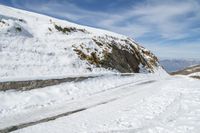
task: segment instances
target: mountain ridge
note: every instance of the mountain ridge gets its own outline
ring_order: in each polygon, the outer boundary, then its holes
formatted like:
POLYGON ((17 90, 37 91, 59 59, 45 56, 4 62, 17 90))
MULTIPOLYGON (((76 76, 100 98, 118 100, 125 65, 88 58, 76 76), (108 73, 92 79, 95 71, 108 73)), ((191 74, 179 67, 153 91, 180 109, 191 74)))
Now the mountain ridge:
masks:
POLYGON ((200 79, 200 65, 193 65, 195 66, 191 66, 181 70, 174 72, 171 73, 171 75, 187 75, 187 76, 195 78, 200 79))
POLYGON ((178 71, 188 67, 194 66, 200 64, 200 60, 194 59, 162 59, 161 58, 160 63, 164 68, 168 73, 169 71, 169 73, 178 71))

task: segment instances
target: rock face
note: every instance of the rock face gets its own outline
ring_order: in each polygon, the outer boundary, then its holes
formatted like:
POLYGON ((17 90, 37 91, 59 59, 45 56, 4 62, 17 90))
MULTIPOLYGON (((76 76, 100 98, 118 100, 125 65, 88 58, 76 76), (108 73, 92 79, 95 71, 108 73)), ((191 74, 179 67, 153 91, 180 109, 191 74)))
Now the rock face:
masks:
POLYGON ((79 55, 82 60, 85 60, 92 64, 96 65, 97 67, 101 67, 118 70, 119 72, 126 73, 130 73, 134 72, 136 73, 140 72, 141 69, 145 69, 150 72, 154 72, 154 69, 159 66, 157 57, 152 54, 151 52, 136 44, 135 42, 128 38, 126 39, 122 39, 116 38, 109 36, 105 36, 107 37, 99 37, 93 38, 94 43, 98 46, 100 50, 96 49, 96 51, 90 53, 92 54, 88 55, 82 51, 84 51, 84 49, 88 49, 88 47, 83 47, 82 45, 80 49, 76 48, 75 49, 76 53, 79 55), (98 56, 103 53, 102 58, 98 56))
POLYGON ((160 67, 158 60, 151 52, 144 48, 128 37, 111 32, 75 24, 65 21, 42 15, 8 7, 0 5, 0 57, 1 55, 0 62, 0 77, 3 78, 12 77, 16 78, 20 77, 41 76, 79 75, 91 73, 96 73, 117 71, 122 73, 143 72, 153 72, 160 67))

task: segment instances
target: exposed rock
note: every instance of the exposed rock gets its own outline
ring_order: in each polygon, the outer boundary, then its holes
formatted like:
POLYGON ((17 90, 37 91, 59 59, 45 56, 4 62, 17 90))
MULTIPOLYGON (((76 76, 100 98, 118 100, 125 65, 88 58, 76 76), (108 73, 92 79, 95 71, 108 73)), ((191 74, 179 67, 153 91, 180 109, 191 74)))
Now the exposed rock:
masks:
POLYGON ((105 37, 107 38, 101 37, 97 37, 93 38, 94 43, 100 48, 94 50, 96 51, 89 54, 83 52, 84 50, 88 51, 89 48, 83 46, 87 46, 85 45, 80 45, 80 48, 74 47, 74 51, 78 54, 81 59, 84 60, 88 61, 88 63, 95 65, 98 67, 102 67, 112 69, 118 70, 120 72, 125 73, 129 73, 133 72, 137 73, 140 72, 140 67, 142 64, 142 67, 147 69, 147 71, 152 72, 154 72, 154 68, 158 66, 158 60, 156 56, 155 56, 149 51, 140 46, 135 44, 131 39, 121 40, 118 39, 110 36, 105 37), (102 57, 98 56, 102 53, 102 57), (144 58, 147 57, 149 58, 144 58))
POLYGON ((54 23, 54 25, 55 29, 61 32, 66 33, 75 32, 79 31, 85 33, 89 33, 84 29, 80 29, 73 27, 69 27, 65 26, 67 27, 62 27, 54 23))

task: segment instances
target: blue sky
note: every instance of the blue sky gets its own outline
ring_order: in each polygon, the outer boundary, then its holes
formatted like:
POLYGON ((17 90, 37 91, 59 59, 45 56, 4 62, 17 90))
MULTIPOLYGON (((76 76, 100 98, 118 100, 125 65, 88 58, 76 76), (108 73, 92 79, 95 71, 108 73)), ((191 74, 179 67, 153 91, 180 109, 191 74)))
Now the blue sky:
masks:
POLYGON ((59 18, 68 20, 76 23, 105 29, 113 31, 119 33, 124 34, 134 39, 141 44, 154 52, 155 54, 161 58, 193 58, 200 59, 200 0, 132 0, 0 0, 0 3, 6 5, 27 10, 42 13, 59 18))

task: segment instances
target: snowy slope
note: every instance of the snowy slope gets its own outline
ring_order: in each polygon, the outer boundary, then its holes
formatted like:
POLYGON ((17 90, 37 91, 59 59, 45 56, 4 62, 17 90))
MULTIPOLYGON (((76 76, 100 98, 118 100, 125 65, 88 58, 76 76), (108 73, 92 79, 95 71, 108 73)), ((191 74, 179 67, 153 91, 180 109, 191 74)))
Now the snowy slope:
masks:
MULTIPOLYGON (((46 132, 51 133, 63 133, 67 132, 74 133, 134 133, 132 132, 141 133, 199 133, 200 128, 200 117, 199 113, 200 109, 200 84, 199 80, 181 76, 172 77, 168 76, 164 77, 160 77, 157 75, 140 75, 129 77, 106 77, 98 79, 91 79, 86 82, 76 83, 69 83, 72 85, 62 85, 49 88, 21 93, 20 95, 15 92, 5 92, 0 95, 5 98, 12 95, 19 100, 14 99, 3 106, 1 105, 2 109, 1 114, 0 124, 1 128, 16 124, 17 123, 25 122, 31 119, 35 120, 58 113, 80 107, 86 109, 75 112, 66 116, 58 117, 58 119, 50 119, 50 121, 43 122, 17 130, 17 128, 13 128, 15 133, 31 133, 35 132, 40 133, 46 132), (45 104, 40 103, 44 98, 51 100, 47 96, 52 94, 47 92, 53 92, 53 88, 59 89, 52 96, 61 96, 58 91, 63 91, 63 96, 65 95, 63 90, 66 88, 67 98, 70 94, 75 96, 74 103, 67 101, 71 99, 60 98, 61 101, 55 100, 50 101, 45 104), (22 100, 23 99, 22 95, 32 95, 35 100, 27 103, 22 100), (118 88, 119 83, 123 83, 122 88, 118 88), (77 89, 83 91, 76 95, 77 89), (13 107, 9 110, 5 110, 8 106, 13 107), (86 84, 88 88, 87 89, 83 89, 86 84), (100 86, 95 86, 98 81, 100 86), (108 89, 110 84, 113 89, 108 89), (79 98, 79 102, 75 101, 79 98), (39 109, 39 112, 34 112, 39 109), (38 118, 33 118, 38 115, 38 118), (34 105, 33 102, 38 103, 34 105), (27 106, 32 104, 34 106, 27 106), (100 104, 97 103, 101 100, 100 104), (138 81, 139 78, 142 81, 138 81), (38 98, 34 98, 36 95, 38 98)), ((25 101, 28 101, 27 97, 25 101)))
POLYGON ((187 75, 187 76, 195 78, 200 79, 200 65, 196 65, 194 66, 188 67, 182 70, 175 72, 174 72, 170 74, 177 75, 187 75))
POLYGON ((13 8, 0 5, 0 63, 0 78, 9 78, 38 77, 59 76, 76 75, 107 72, 119 72, 118 70, 112 67, 117 67, 122 70, 124 62, 121 67, 105 62, 112 52, 112 48, 111 44, 117 48, 117 52, 121 52, 123 57, 130 53, 130 54, 135 56, 136 60, 133 64, 136 62, 135 67, 128 65, 125 71, 130 68, 130 71, 141 69, 139 71, 149 71, 154 72, 160 68, 156 57, 149 51, 135 43, 134 41, 125 36, 107 31, 84 26, 79 25, 50 17, 13 8), (104 65, 105 67, 100 67, 104 65))
POLYGON ((7 91, 0 91, 0 133, 6 133, 12 131, 16 133, 105 133, 199 133, 200 129, 200 84, 199 80, 183 76, 170 76, 161 68, 156 57, 152 53, 125 36, 107 31, 79 25, 42 15, 16 9, 0 5, 0 81, 40 79, 50 79, 56 76, 60 78, 77 75, 96 75, 104 73, 103 76, 91 78, 81 81, 74 81, 32 90, 24 91, 11 90, 7 91), (130 59, 134 59, 133 63, 133 67, 126 64, 118 64, 112 69, 105 65, 114 66, 106 62, 101 63, 107 59, 115 59, 116 54, 118 60, 130 63, 130 59), (120 65, 129 70, 138 70, 137 64, 140 72, 156 72, 154 73, 135 73, 128 76, 123 76, 111 73, 124 71, 120 65), (96 50, 96 55, 92 56, 93 54, 96 50))
POLYGON ((200 66, 199 65, 190 70, 190 74, 187 75, 194 78, 200 79, 200 66))
POLYGON ((196 72, 196 73, 189 74, 189 76, 199 76, 200 78, 200 72, 196 72))

